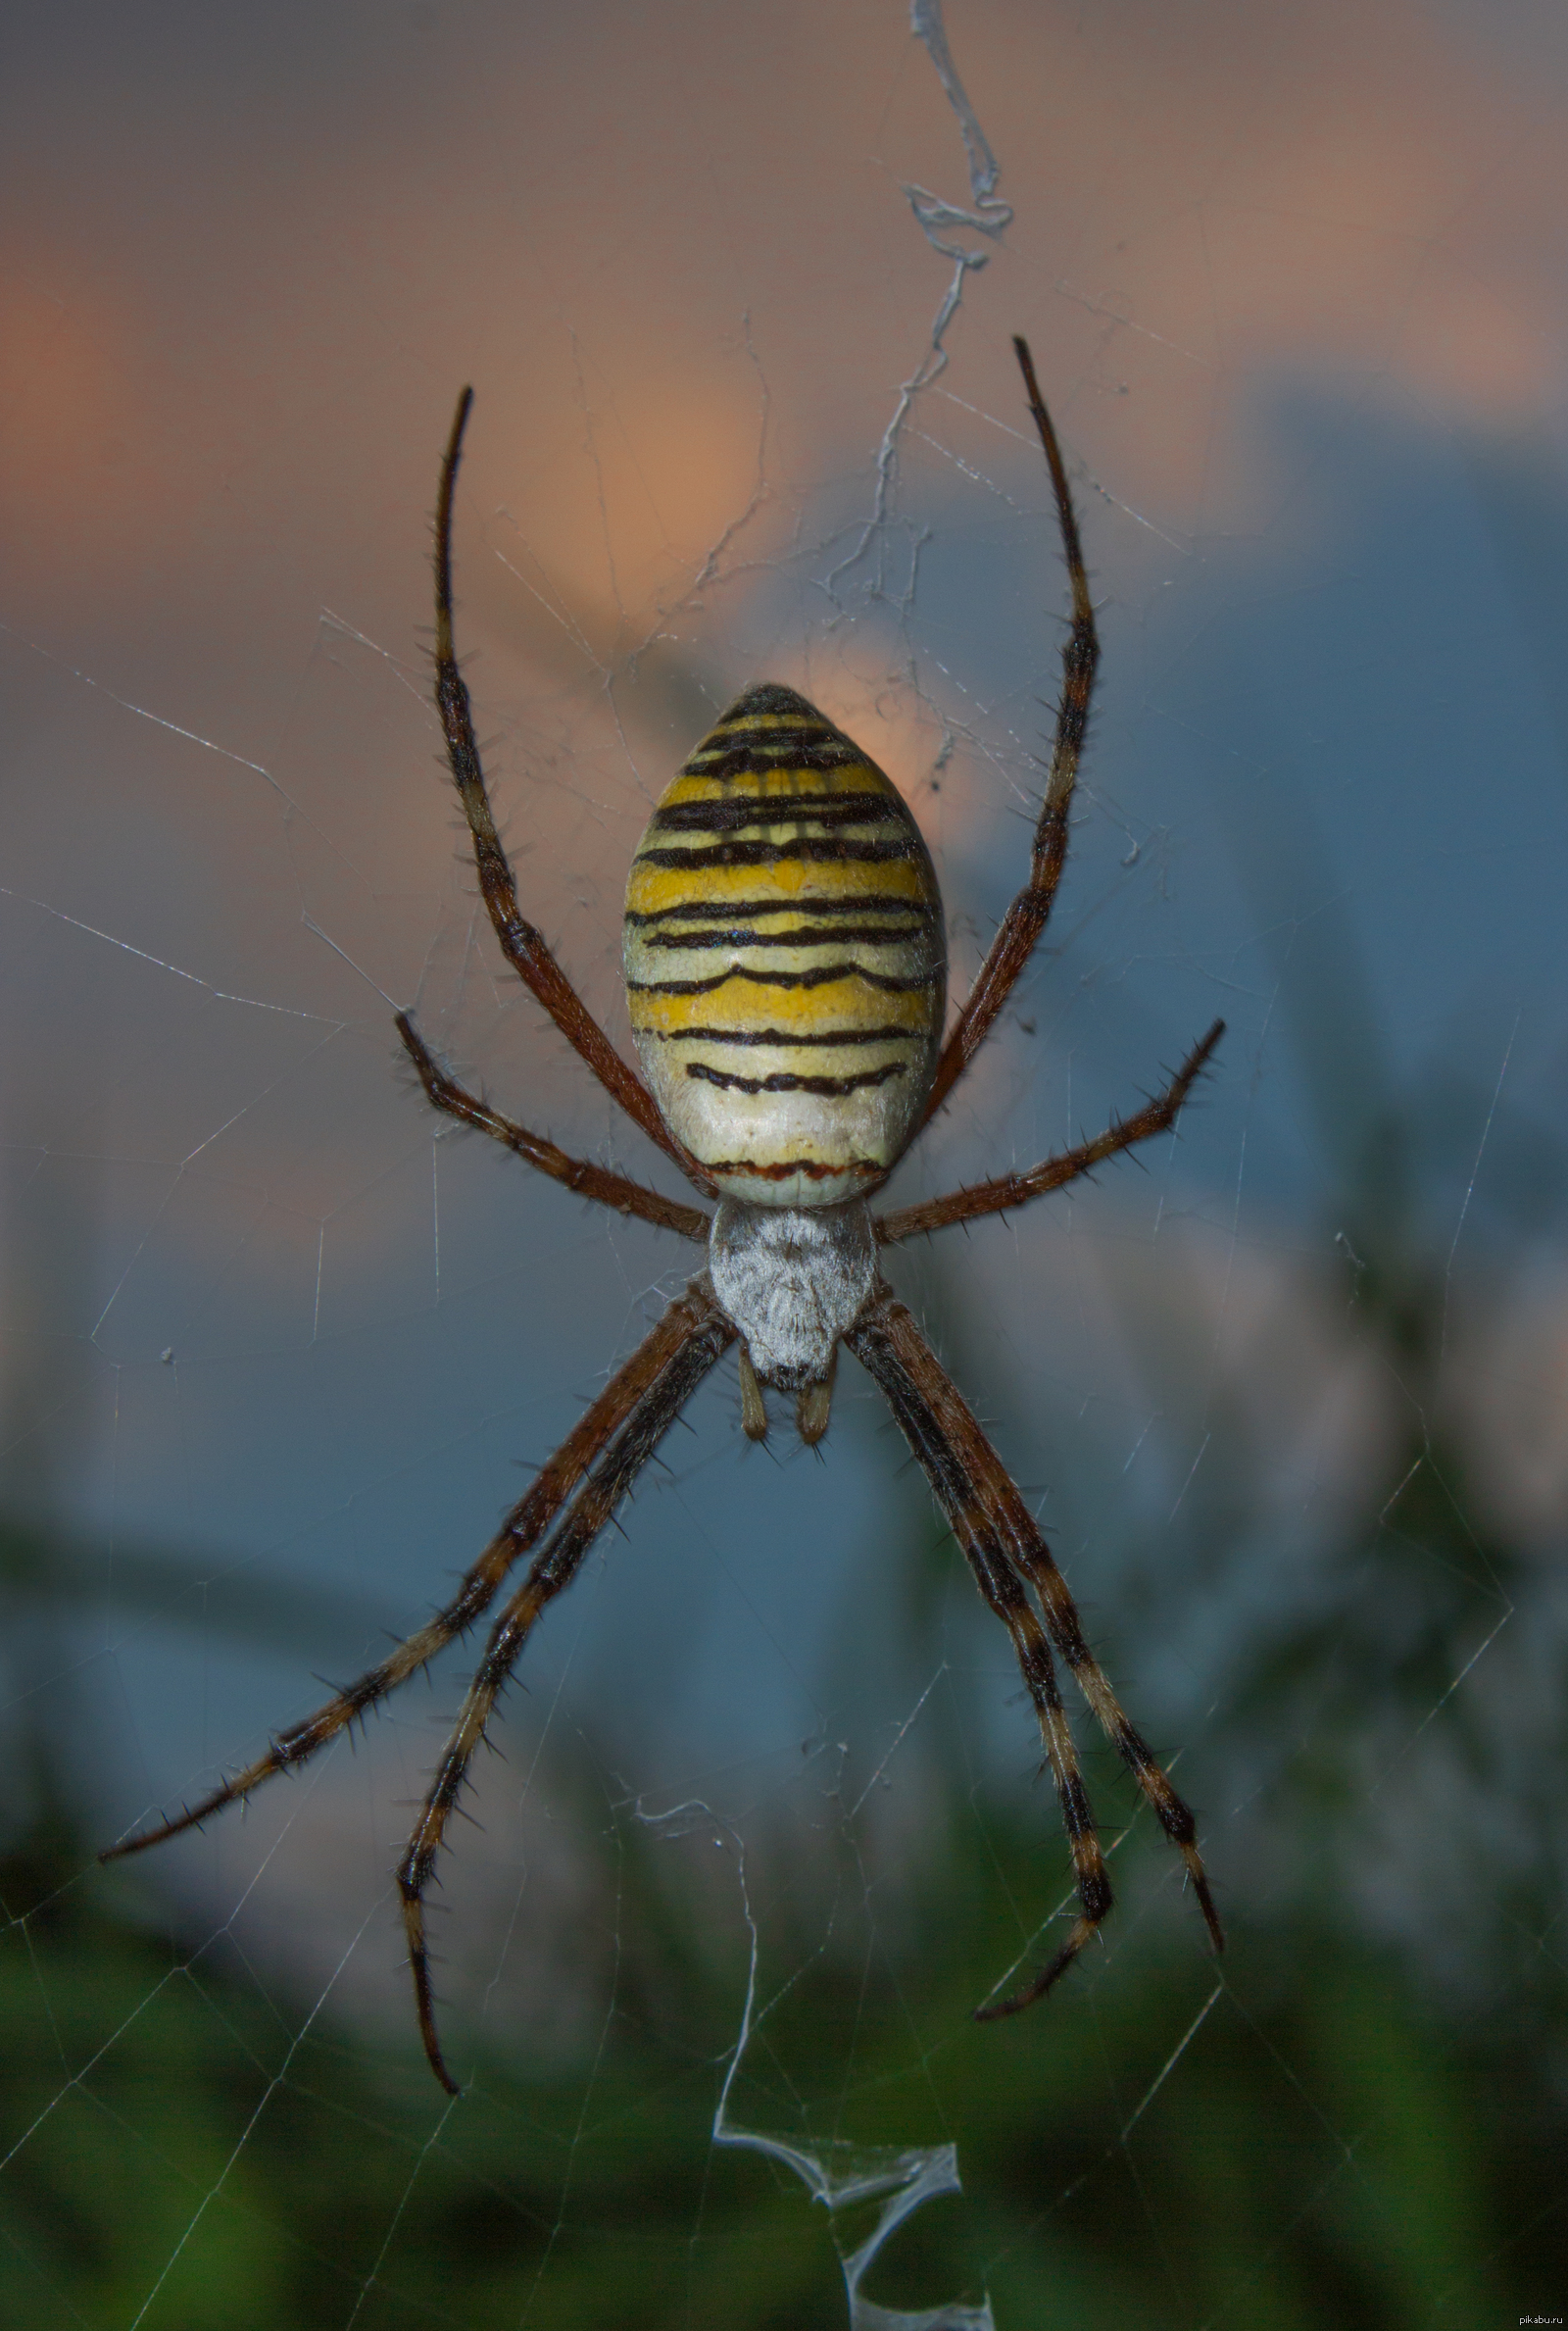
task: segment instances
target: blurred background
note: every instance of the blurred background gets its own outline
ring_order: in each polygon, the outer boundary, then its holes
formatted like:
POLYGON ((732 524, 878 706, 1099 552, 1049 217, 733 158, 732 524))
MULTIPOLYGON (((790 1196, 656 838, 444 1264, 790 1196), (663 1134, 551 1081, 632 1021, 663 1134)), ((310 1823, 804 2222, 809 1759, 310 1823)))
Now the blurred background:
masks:
POLYGON ((1568 42, 1559 11, 1534 4, 18 7, 10 13, 0 138, 0 2291, 8 2320, 53 2326, 1510 2324, 1564 2309, 1568 42), (750 679, 804 687, 904 788, 943 877, 960 992, 1020 876, 1053 715, 1065 578, 1008 341, 1027 332, 1068 453, 1100 606, 1104 658, 1073 855, 1054 924, 985 1056, 892 1188, 895 1204, 1015 1165, 1096 1128, 1153 1088, 1216 1015, 1230 1025, 1178 1138, 1008 1220, 947 1233, 890 1266, 1036 1504, 1113 1679, 1199 1812, 1229 1933, 1209 1958, 1172 1857, 1097 1743, 1081 1732, 1121 1897, 1101 1948, 1029 2017, 977 2027, 969 2009, 1037 1960, 1069 1894, 1054 1800, 1004 1643, 866 1380, 847 1362, 822 1457, 743 1441, 733 1366, 722 1366, 528 1652, 437 1912, 449 2105, 416 2050, 390 1870, 476 1652, 461 1648, 308 1770, 201 1835, 102 1873, 95 1849, 255 1754, 447 1593, 527 1479, 693 1265, 676 1241, 592 1213, 478 1141, 442 1137, 402 1064, 391 1015, 408 1008, 500 1107, 581 1153, 673 1187, 502 967, 479 909, 428 702, 429 550, 437 464, 457 391, 476 390, 456 523, 460 639, 524 902, 593 1009, 626 1041, 617 983, 623 872, 652 802, 721 707, 750 679))

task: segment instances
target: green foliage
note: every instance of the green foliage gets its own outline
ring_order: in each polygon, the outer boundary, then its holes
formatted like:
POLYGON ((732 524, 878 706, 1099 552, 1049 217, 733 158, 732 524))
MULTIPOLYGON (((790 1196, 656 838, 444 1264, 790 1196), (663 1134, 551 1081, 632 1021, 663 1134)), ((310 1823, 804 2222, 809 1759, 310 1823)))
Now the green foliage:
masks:
MULTIPOLYGON (((37 2327, 166 2325, 187 2331, 417 2325, 841 2326, 846 2303, 827 2219, 799 2184, 755 2153, 710 2144, 723 2046, 739 2027, 739 1970, 715 1971, 708 1937, 674 1911, 654 1843, 626 1841, 621 2003, 600 2057, 540 2081, 481 2060, 470 2093, 447 2110, 417 2059, 370 2052, 303 2003, 272 1997, 238 1965, 183 1959, 109 1914, 66 1822, 47 1814, 3 1869, 10 1924, 0 1964, 5 2318, 37 2327), (636 2003, 651 1995, 681 2001, 677 2016, 646 2021, 636 2003)), ((1565 2126, 1543 2058, 1511 2041, 1508 2019, 1421 1999, 1396 1963, 1329 1934, 1237 1934, 1221 1987, 1184 1916, 1149 1915, 1104 1967, 1015 2025, 976 2028, 965 2013, 994 1969, 1009 1898, 1038 1883, 1036 1844, 993 1812, 956 1823, 897 1955, 819 1954, 756 2034, 733 2106, 740 2120, 817 2145, 956 2141, 967 2192, 912 2218, 872 2272, 875 2298, 911 2306, 988 2288, 1002 2326, 1244 2322, 1253 2331, 1509 2320, 1551 2291, 1565 2126)), ((1126 1890, 1133 1905, 1164 1868, 1152 1852, 1126 1890)), ((762 1956, 798 1967, 796 1939, 781 1934, 762 1956)))
MULTIPOLYGON (((946 1800, 965 1762, 934 1701, 920 1854, 884 1885, 847 1815, 814 1832, 820 1864, 844 1858, 834 1912, 788 1900, 760 1907, 760 2012, 731 2099, 731 2118, 843 2163, 854 2147, 955 2144, 965 2193, 922 2207, 875 2261, 868 2294, 886 2307, 990 2295, 1000 2331, 1246 2325, 1246 2331, 1461 2331, 1561 2308, 1568 2035, 1555 1867, 1567 1695, 1543 1685, 1556 1645, 1541 1561, 1484 1520, 1442 1401, 1446 1278, 1425 1259, 1396 1143, 1371 1144, 1342 1211, 1348 1327, 1402 1394, 1408 1421, 1361 1502, 1314 1551, 1309 1593, 1276 1595, 1239 1645, 1202 1753, 1241 1777, 1212 1863, 1232 1938, 1222 1968, 1209 1960, 1166 1849, 1136 1820, 1113 1863, 1121 1902, 1106 1947, 1027 2018, 979 2028, 969 2018, 1016 1939, 1052 1902, 1040 1801, 946 1800)), ((616 1838, 615 1985, 604 2028, 544 2075, 453 2028, 471 2086, 455 2106, 439 2096, 407 2029, 367 2039, 203 1935, 173 1946, 125 1921, 122 1893, 100 1881, 41 1734, 31 1828, 0 1868, 0 2318, 38 2331, 414 2331, 415 2326, 842 2331, 847 2309, 839 2257, 868 2227, 834 2223, 779 2162, 711 2141, 714 2109, 746 1996, 738 1915, 715 1934, 712 1886, 629 1817, 616 1838)), ((1216 1451, 1162 1553, 1184 1579, 1219 1576, 1253 1532, 1270 1453, 1244 1450, 1216 1451)), ((92 1572, 87 1558, 20 1523, 0 1533, 10 1653, 92 1572)), ((941 1663, 941 1560, 910 1559, 901 1626, 924 1675, 941 1663)), ((334 1635, 334 1613, 250 1595, 235 1631, 334 1635)), ((117 1588, 162 1610, 177 1574, 155 1551, 118 1554, 117 1588)))

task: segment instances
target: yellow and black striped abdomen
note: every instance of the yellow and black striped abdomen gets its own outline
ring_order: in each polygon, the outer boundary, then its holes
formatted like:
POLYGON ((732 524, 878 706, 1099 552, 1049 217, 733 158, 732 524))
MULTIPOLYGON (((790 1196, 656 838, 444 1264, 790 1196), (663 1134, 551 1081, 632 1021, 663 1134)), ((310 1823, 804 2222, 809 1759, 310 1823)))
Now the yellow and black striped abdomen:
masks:
POLYGON ((932 862, 908 809, 888 777, 800 694, 767 683, 743 694, 693 754, 658 805, 631 866, 623 952, 632 1028, 645 1072, 667 1125, 729 1196, 770 1206, 823 1206, 864 1193, 885 1176, 913 1133, 934 1073, 945 1010, 946 955, 941 903, 932 862))

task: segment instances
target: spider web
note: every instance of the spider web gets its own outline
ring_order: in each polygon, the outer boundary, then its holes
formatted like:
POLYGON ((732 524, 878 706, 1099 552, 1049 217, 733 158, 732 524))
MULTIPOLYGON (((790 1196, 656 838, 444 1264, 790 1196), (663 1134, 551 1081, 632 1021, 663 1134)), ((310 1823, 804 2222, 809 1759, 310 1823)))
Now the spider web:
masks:
POLYGON ((8 539, 21 550, 0 608, 12 780, 0 873, 6 970, 7 2058, 23 2067, 0 2144, 0 2272, 18 2318, 38 2324, 848 2322, 855 2331, 1079 2321, 1465 2323, 1567 2307, 1551 2280, 1561 2136, 1563 57, 1530 14, 694 9, 568 22, 479 6, 270 13, 266 26, 86 12, 86 44, 40 19, 21 43, 5 249, 8 539), (619 890, 632 844, 670 769, 749 679, 804 687, 903 785, 938 859, 960 994, 1022 873, 1065 586, 1007 336, 1024 330, 1067 444, 1105 652, 1072 860, 1050 941, 895 1202, 1030 1163, 1150 1090, 1217 1012, 1230 1024, 1178 1139, 1101 1183, 889 1265, 1032 1499, 1135 1718, 1199 1808, 1233 1949, 1208 1959, 1171 1857, 1085 1740, 1120 1899, 1092 1965, 1016 2026, 976 2032, 964 2010, 1040 1959, 1071 1901, 1028 1706, 883 1410, 847 1367, 825 1458, 742 1446, 734 1378, 721 1369, 530 1649, 444 1877, 445 2026, 465 2097, 438 2098, 415 2048, 390 1870, 472 1656, 408 1688, 362 1738, 107 1884, 91 1849, 249 1755, 424 1614, 693 1262, 431 1125, 398 1066, 390 1011, 408 1006, 463 1074, 578 1153, 658 1173, 504 977, 437 767, 423 642, 428 516, 451 399, 478 388, 458 517, 459 629, 500 813, 529 912, 623 1044, 619 890))

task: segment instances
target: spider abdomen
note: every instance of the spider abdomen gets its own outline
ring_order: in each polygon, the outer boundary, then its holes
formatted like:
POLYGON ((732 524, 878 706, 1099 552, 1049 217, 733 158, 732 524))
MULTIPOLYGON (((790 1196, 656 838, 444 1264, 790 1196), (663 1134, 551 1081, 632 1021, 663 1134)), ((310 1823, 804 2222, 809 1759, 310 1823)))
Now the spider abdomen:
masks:
POLYGON ((946 998, 946 955, 940 895, 928 850, 899 790, 861 751, 796 691, 766 683, 747 690, 695 751, 659 803, 633 861, 627 893, 623 950, 632 1030, 646 1075, 666 1124, 725 1194, 758 1205, 796 1208, 836 1204, 875 1188, 899 1158, 919 1121, 935 1068, 946 998))

